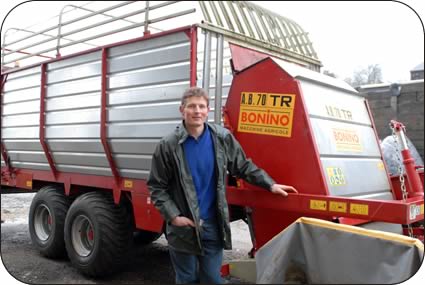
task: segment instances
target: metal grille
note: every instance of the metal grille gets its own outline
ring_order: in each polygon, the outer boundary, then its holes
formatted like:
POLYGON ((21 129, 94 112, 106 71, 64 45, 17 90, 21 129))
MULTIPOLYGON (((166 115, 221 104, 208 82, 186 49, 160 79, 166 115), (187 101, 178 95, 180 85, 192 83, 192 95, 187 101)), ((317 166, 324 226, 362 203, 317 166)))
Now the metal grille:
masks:
POLYGON ((199 1, 200 6, 207 24, 209 24, 223 28, 232 32, 240 34, 295 53, 314 59, 318 59, 316 52, 315 52, 306 32, 294 21, 267 10, 252 3, 245 1, 199 1))

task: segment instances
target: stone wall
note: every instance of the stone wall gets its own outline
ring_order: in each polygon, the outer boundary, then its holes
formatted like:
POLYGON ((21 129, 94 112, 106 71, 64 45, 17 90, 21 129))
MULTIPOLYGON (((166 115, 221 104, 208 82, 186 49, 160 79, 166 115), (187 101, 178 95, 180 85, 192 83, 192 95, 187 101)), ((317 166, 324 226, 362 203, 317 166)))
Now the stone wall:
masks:
POLYGON ((424 161, 424 80, 416 80, 406 83, 402 83, 397 86, 385 85, 378 85, 362 86, 359 90, 360 94, 366 97, 369 103, 373 116, 378 135, 381 140, 392 133, 388 123, 393 119, 403 123, 406 127, 406 132, 407 136, 412 142, 424 161), (397 97, 397 88, 393 87, 398 87, 399 94, 397 97), (395 88, 392 93, 391 87, 395 88))

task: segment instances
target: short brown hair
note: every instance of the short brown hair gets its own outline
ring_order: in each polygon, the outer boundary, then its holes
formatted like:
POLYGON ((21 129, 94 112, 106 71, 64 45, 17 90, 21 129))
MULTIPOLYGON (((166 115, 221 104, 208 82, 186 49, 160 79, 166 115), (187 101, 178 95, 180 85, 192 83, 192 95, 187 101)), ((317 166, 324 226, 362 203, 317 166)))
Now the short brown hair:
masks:
POLYGON ((190 87, 184 92, 181 101, 181 105, 184 106, 185 106, 186 102, 186 99, 192 97, 200 97, 204 98, 207 102, 207 106, 209 106, 209 96, 207 92, 207 91, 202 88, 198 87, 190 87))

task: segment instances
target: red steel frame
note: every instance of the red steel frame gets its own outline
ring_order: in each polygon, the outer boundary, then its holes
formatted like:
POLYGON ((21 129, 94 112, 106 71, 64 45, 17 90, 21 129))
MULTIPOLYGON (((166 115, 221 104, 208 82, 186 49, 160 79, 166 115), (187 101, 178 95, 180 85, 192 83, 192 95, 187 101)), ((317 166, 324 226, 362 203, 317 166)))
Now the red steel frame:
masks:
MULTIPOLYGON (((7 173, 10 173, 11 171, 11 167, 9 164, 9 162, 7 152, 4 144, 1 140, 1 154, 6 167, 5 166, 7 173)), ((3 89, 4 86, 7 80, 8 74, 3 75, 2 73, 1 78, 1 93, 3 93, 3 89)), ((1 106, 3 106, 3 94, 1 96, 1 106)), ((0 129, 2 126, 2 119, 1 117, 0 124, 0 129)), ((3 176, 3 168, 2 170, 2 178, 3 176)))
MULTIPOLYGON (((50 171, 22 169, 11 169, 8 163, 7 152, 2 141, 2 155, 7 167, 2 167, 1 185, 11 185, 27 189, 32 189, 32 180, 44 182, 56 182, 63 183, 66 195, 69 195, 72 187, 85 186, 108 189, 112 190, 115 203, 119 203, 122 191, 130 192, 132 196, 132 200, 136 225, 139 229, 145 229, 159 232, 162 228, 163 220, 151 202, 146 184, 146 180, 136 179, 129 179, 120 176, 113 158, 111 150, 107 140, 107 83, 108 61, 108 49, 117 46, 145 40, 180 32, 184 32, 188 36, 190 44, 190 86, 196 86, 197 48, 197 30, 196 26, 187 26, 155 34, 148 33, 141 37, 104 46, 105 47, 95 48, 71 55, 66 56, 41 63, 41 84, 40 105, 40 142, 50 167, 50 171), (100 137, 113 177, 100 176, 61 172, 57 170, 48 148, 45 137, 45 126, 46 72, 47 64, 57 61, 93 52, 101 49, 101 104, 100 137)), ((35 64, 24 68, 15 69, 14 71, 6 71, 2 76, 2 89, 9 73, 34 67, 40 64, 35 64)))
POLYGON ((47 66, 44 62, 41 66, 41 83, 40 87, 41 91, 40 100, 40 110, 39 131, 40 143, 43 149, 44 153, 46 157, 51 170, 52 174, 56 181, 57 174, 57 171, 54 163, 45 140, 45 106, 46 100, 47 76, 46 72, 47 66))
POLYGON ((107 71, 108 67, 107 56, 107 49, 103 47, 101 55, 101 109, 100 132, 101 142, 103 146, 110 168, 114 178, 114 182, 112 185, 114 199, 115 203, 119 203, 121 194, 121 191, 119 187, 121 179, 118 171, 114 161, 112 155, 109 145, 107 141, 106 111, 107 99, 107 71))
MULTIPOLYGON (((8 179, 23 180, 27 179, 48 182, 59 182, 64 184, 65 191, 68 196, 72 187, 85 186, 109 189, 113 190, 115 203, 118 203, 121 195, 121 191, 131 192, 135 219, 137 228, 155 231, 161 231, 163 220, 150 201, 146 180, 120 178, 107 141, 106 127, 107 83, 107 49, 111 47, 184 31, 190 39, 190 86, 196 86, 196 71, 197 31, 196 26, 190 26, 156 34, 147 34, 143 37, 85 51, 77 54, 64 57, 62 59, 88 53, 98 50, 102 50, 101 139, 113 176, 109 177, 60 172, 56 170, 45 140, 45 107, 46 65, 50 63, 61 59, 53 59, 42 64, 42 78, 40 110, 40 142, 50 165, 51 171, 15 169, 16 177, 8 177, 8 179)), ((416 197, 410 198, 404 203, 400 201, 384 201, 364 200, 318 195, 314 193, 304 194, 291 194, 286 198, 282 198, 262 190, 253 188, 242 183, 240 187, 228 187, 227 196, 229 204, 242 206, 255 207, 272 211, 283 209, 287 212, 302 213, 306 215, 332 218, 336 216, 365 220, 376 220, 400 224, 409 224, 424 219, 423 208, 423 200, 416 197), (360 204, 368 206, 368 213, 359 215, 349 212, 351 204, 360 204), (346 203, 347 209, 346 213, 334 212, 329 207, 331 202, 346 203), (312 200, 319 200, 326 203, 326 209, 314 210, 309 207, 312 200), (410 220, 409 213, 411 207, 422 207, 422 213, 410 220)), ((7 153, 2 142, 2 156, 7 164, 7 153)), ((2 177, 1 183, 6 184, 7 179, 2 177)), ((1 76, 6 80, 7 72, 1 76)), ((31 189, 23 184, 23 188, 31 189)), ((312 150, 318 155, 316 149, 312 150)), ((22 184, 16 182, 12 185, 22 184)), ((226 123, 230 122, 226 118, 226 123)))

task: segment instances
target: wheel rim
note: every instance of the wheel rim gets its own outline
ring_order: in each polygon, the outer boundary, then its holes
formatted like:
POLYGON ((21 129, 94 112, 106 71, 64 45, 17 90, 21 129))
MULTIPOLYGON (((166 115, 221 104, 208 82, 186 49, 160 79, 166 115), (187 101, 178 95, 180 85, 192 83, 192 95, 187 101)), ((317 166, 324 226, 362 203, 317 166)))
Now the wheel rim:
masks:
POLYGON ((42 241, 44 241, 48 240, 51 235, 52 231, 53 222, 51 214, 49 208, 44 204, 40 204, 36 209, 35 213, 34 224, 35 233, 38 239, 42 241))
POLYGON ((72 242, 74 248, 77 254, 84 257, 90 255, 93 250, 94 246, 94 230, 91 221, 87 217, 83 215, 79 215, 73 221, 71 230, 72 242))

